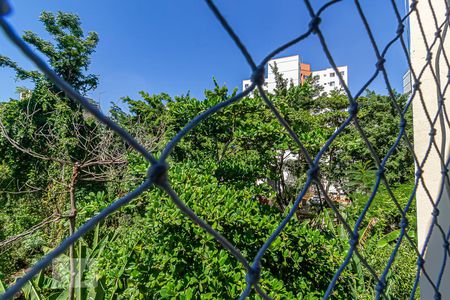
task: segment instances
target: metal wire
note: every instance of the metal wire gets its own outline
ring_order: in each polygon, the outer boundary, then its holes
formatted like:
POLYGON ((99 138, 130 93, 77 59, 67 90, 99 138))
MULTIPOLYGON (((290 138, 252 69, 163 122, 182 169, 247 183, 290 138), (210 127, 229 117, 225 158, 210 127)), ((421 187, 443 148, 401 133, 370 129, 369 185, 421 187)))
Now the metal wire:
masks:
MULTIPOLYGON (((261 260, 265 253, 294 215, 303 197, 312 184, 316 185, 342 225, 349 235, 349 249, 344 260, 336 271, 323 297, 327 299, 331 297, 334 289, 342 273, 350 262, 353 255, 357 256, 376 282, 376 298, 384 297, 388 274, 404 240, 413 248, 417 256, 417 271, 409 299, 414 299, 420 278, 425 277, 434 290, 436 299, 440 299, 440 289, 450 250, 449 246, 450 228, 444 229, 439 221, 439 205, 446 186, 450 187, 450 180, 448 173, 450 157, 445 157, 445 140, 439 146, 435 140, 436 132, 435 127, 439 120, 442 127, 444 120, 450 127, 450 123, 444 103, 444 97, 450 81, 442 84, 438 62, 434 67, 431 59, 432 49, 438 46, 438 57, 442 56, 448 70, 450 70, 449 60, 443 45, 448 27, 449 5, 445 0, 446 20, 440 25, 431 0, 427 2, 432 13, 436 33, 433 41, 427 41, 420 14, 417 8, 418 1, 411 1, 410 10, 402 17, 395 0, 390 1, 398 23, 398 28, 396 33, 382 50, 377 43, 359 0, 354 0, 354 4, 370 42, 377 60, 373 74, 355 95, 351 93, 338 69, 320 26, 322 13, 338 4, 341 0, 329 1, 317 10, 314 9, 310 0, 303 1, 310 15, 309 28, 303 33, 274 50, 257 65, 248 50, 212 0, 204 0, 209 8, 245 58, 251 70, 251 85, 241 93, 210 108, 193 119, 167 144, 158 160, 122 128, 106 116, 57 75, 19 36, 5 18, 11 8, 5 0, 0 0, 0 25, 7 37, 57 86, 73 100, 78 102, 99 120, 114 131, 144 157, 151 165, 148 171, 148 178, 136 189, 115 202, 84 224, 73 234, 31 268, 28 272, 2 295, 0 299, 11 299, 31 279, 99 222, 149 188, 153 185, 164 190, 183 213, 212 236, 242 264, 247 272, 245 289, 242 293, 240 299, 245 299, 254 291, 266 300, 271 298, 260 288, 261 260), (306 181, 287 215, 263 245, 250 263, 233 244, 196 215, 190 208, 186 206, 170 186, 167 175, 169 168, 166 161, 173 149, 187 133, 213 114, 228 106, 241 100, 255 89, 258 90, 267 107, 295 142, 309 166, 306 181), (301 140, 270 100, 263 88, 264 80, 264 69, 269 60, 284 50, 313 36, 317 37, 324 53, 337 75, 347 97, 349 105, 347 117, 314 157, 306 149, 301 140), (354 125, 369 151, 378 170, 375 183, 365 205, 353 227, 349 224, 330 198, 322 184, 319 163, 323 155, 334 141, 350 124, 354 125), (358 250, 359 238, 358 231, 381 185, 383 185, 402 218, 398 239, 382 273, 378 275, 358 250), (383 78, 389 97, 396 112, 400 118, 399 129, 395 140, 384 157, 379 157, 359 122, 358 115, 358 99, 370 84, 379 76, 383 78), (406 206, 402 207, 396 198, 385 176, 386 164, 403 140, 414 159, 416 170, 413 190, 408 199, 406 206), (398 97, 391 85, 388 73, 385 68, 386 56, 395 43, 400 44, 409 67, 414 84, 412 92, 404 107, 398 105, 398 97), (433 217, 422 249, 418 249, 413 238, 407 233, 408 223, 407 217, 419 185, 423 187, 433 208, 433 217), (431 128, 429 144, 422 161, 418 159, 406 130, 407 125, 405 115, 411 108, 413 98, 420 99, 416 105, 421 105, 431 128), (409 45, 404 36, 412 15, 417 18, 421 34, 429 57, 419 72, 413 69, 409 53, 409 45), (434 281, 425 268, 425 254, 434 229, 442 236, 444 255, 439 273, 434 281), (425 164, 432 150, 438 154, 441 164, 441 181, 438 195, 433 197, 427 186, 423 174, 425 164), (426 97, 420 89, 420 81, 426 70, 430 70, 436 83, 438 108, 434 115, 429 114, 425 101, 426 97)), ((445 139, 445 126, 440 129, 445 139)))

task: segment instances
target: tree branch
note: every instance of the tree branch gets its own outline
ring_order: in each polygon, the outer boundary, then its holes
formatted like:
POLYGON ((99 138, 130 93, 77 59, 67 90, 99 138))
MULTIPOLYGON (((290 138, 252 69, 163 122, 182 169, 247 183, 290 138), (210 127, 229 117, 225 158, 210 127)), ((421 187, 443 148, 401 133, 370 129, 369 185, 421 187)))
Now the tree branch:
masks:
POLYGON ((46 225, 60 220, 63 217, 58 213, 54 213, 54 214, 45 219, 41 222, 35 225, 26 231, 25 231, 20 234, 7 238, 6 240, 0 241, 0 248, 12 243, 24 237, 32 234, 46 225))
POLYGON ((8 135, 4 126, 0 118, 0 132, 3 137, 15 148, 20 151, 33 157, 48 161, 53 161, 65 164, 69 163, 71 162, 55 158, 45 156, 37 153, 30 149, 25 148, 21 146, 18 142, 13 139, 8 135))

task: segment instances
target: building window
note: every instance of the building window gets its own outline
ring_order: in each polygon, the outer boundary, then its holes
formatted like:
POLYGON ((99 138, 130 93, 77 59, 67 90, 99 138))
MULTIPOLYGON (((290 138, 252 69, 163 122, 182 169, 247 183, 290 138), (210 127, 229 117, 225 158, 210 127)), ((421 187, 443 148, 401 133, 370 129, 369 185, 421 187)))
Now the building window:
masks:
POLYGON ((315 80, 319 80, 320 76, 321 75, 315 75, 314 78, 315 80))
MULTIPOLYGON (((331 86, 335 86, 335 82, 330 82, 329 85, 331 86)), ((334 73, 333 72, 333 74, 334 74, 334 73)))
POLYGON ((333 72, 331 72, 330 75, 330 77, 335 77, 335 73, 333 72))
POLYGON ((342 71, 339 73, 343 76, 346 74, 344 73, 346 72, 342 71))
POLYGON ((245 89, 247 89, 249 85, 250 84, 245 84, 244 90, 245 89))

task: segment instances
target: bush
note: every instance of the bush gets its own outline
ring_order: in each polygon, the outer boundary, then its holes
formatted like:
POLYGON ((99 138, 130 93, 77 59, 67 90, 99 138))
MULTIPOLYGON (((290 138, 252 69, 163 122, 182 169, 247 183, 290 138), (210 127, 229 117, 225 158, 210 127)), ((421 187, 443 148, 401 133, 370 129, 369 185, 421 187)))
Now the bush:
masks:
MULTIPOLYGON (((107 253, 101 261, 102 269, 107 277, 107 284, 116 287, 125 298, 138 299, 151 297, 156 298, 199 299, 226 299, 238 297, 245 287, 246 272, 239 262, 202 229, 191 221, 161 192, 155 189, 144 195, 147 205, 131 219, 130 224, 122 224, 118 238, 109 247, 107 253)), ((199 174, 194 170, 184 167, 176 166, 171 169, 170 174, 173 187, 180 197, 202 218, 210 224, 238 248, 250 262, 259 249, 282 220, 283 216, 279 211, 267 205, 261 204, 253 198, 265 187, 238 189, 231 186, 222 185, 210 174, 199 174)), ((277 299, 291 298, 310 299, 320 298, 345 254, 337 248, 335 239, 329 239, 318 230, 309 228, 307 224, 292 220, 269 249, 262 260, 261 288, 277 299)), ((350 289, 349 284, 351 275, 346 272, 334 292, 335 298, 345 298, 350 289)))

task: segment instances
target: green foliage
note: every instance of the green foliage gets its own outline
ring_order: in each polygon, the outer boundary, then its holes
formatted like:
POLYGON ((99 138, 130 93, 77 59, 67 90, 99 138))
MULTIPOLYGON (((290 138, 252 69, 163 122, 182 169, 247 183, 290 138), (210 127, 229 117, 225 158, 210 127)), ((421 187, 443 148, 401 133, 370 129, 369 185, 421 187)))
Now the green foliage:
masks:
MULTIPOLYGON (((113 285, 116 278, 121 277, 118 291, 124 298, 139 299, 152 294, 154 298, 209 299, 226 299, 238 297, 245 287, 245 271, 241 264, 200 228, 182 214, 166 195, 157 190, 153 190, 145 195, 146 207, 138 209, 131 219, 120 230, 119 237, 108 247, 109 251, 102 262, 102 266, 109 286, 113 285)), ((262 191, 262 187, 239 189, 220 184, 215 178, 207 173, 200 173, 184 164, 173 166, 171 170, 171 181, 175 190, 186 203, 199 215, 241 250, 242 254, 250 259, 255 256, 259 249, 284 216, 272 207, 260 204, 253 197, 262 191)), ((281 235, 269 249, 262 261, 261 287, 276 298, 319 298, 322 294, 343 256, 343 252, 335 250, 336 241, 327 239, 319 230, 310 229, 307 224, 301 224, 294 220, 283 231, 281 235)), ((334 295, 338 298, 346 298, 348 277, 344 277, 334 295)))
MULTIPOLYGON (((374 183, 375 175, 370 171, 375 169, 375 161, 368 147, 362 138, 356 127, 352 125, 345 130, 343 134, 339 135, 331 147, 329 151, 336 153, 335 158, 331 160, 329 167, 335 170, 331 173, 333 181, 340 181, 345 192, 353 191, 353 187, 360 182, 364 185, 363 189, 367 190, 367 183, 370 182, 370 175, 365 170, 373 174, 372 181, 374 183), (357 178, 352 180, 355 171, 364 177, 357 178), (346 180, 341 180, 340 178, 350 178, 346 180)), ((399 126, 401 119, 398 113, 394 108, 392 101, 389 97, 378 95, 373 92, 368 91, 366 95, 358 99, 359 106, 357 123, 358 122, 380 161, 387 155, 391 147, 395 143, 400 132, 399 126)), ((386 163, 385 170, 385 175, 389 183, 394 184, 405 183, 414 177, 413 160, 411 152, 408 148, 403 136, 396 149, 389 158, 386 163)), ((410 110, 405 114, 405 120, 408 125, 405 133, 411 141, 412 135, 412 114, 410 110)), ((407 99, 404 95, 397 95, 395 100, 402 109, 407 99)))
MULTIPOLYGON (((72 173, 72 166, 77 162, 93 162, 102 154, 105 160, 111 159, 108 155, 112 148, 120 149, 111 137, 108 145, 102 137, 107 137, 107 131, 81 110, 80 106, 69 99, 41 73, 36 71, 27 71, 7 57, 0 56, 0 67, 12 68, 16 72, 17 80, 30 80, 35 86, 30 90, 21 88, 21 99, 0 103, 0 168, 3 172, 0 178, 0 240, 27 230, 50 215, 64 213, 68 208, 68 188, 72 173), (99 151, 99 145, 104 148, 99 151)), ((61 12, 55 15, 51 13, 43 12, 40 19, 52 40, 46 41, 30 31, 25 32, 23 38, 46 57, 48 62, 60 76, 82 93, 95 89, 98 81, 96 75, 86 74, 90 63, 90 56, 94 51, 98 41, 97 33, 89 33, 85 38, 79 19, 76 15, 61 12)), ((7 275, 26 267, 31 263, 31 258, 42 253, 42 247, 46 242, 49 246, 59 241, 65 234, 65 228, 51 225, 47 227, 48 231, 35 234, 16 251, 8 251, 0 258, 0 262, 8 268, 0 268, 7 275)), ((85 180, 78 184, 79 190, 88 189, 94 192, 104 186, 101 181, 85 180)), ((93 174, 97 174, 105 168, 93 166, 86 170, 93 174)))
MULTIPOLYGON (((365 243, 361 252, 368 262, 379 275, 383 272, 387 262, 397 243, 400 235, 400 224, 402 220, 402 213, 394 202, 386 189, 382 187, 380 187, 362 223, 361 228, 366 228, 371 220, 376 219, 375 225, 371 228, 369 237, 365 243)), ((392 188, 392 193, 402 209, 403 210, 409 204, 409 208, 405 215, 408 225, 406 231, 413 241, 413 245, 404 237, 393 264, 388 275, 388 296, 392 299, 400 299, 409 298, 414 281, 417 269, 417 256, 414 247, 417 247, 416 235, 416 217, 415 198, 410 199, 414 186, 411 182, 392 188)), ((349 220, 355 220, 362 210, 368 199, 368 195, 360 194, 354 195, 353 205, 348 208, 349 220)), ((376 284, 372 276, 365 270, 364 280, 366 285, 372 285, 376 284)))
MULTIPOLYGON (((48 215, 68 211, 68 192, 74 164, 101 160, 102 164, 81 170, 75 193, 78 209, 77 224, 82 223, 137 186, 147 175, 148 163, 70 100, 39 72, 25 70, 9 58, 0 56, 0 66, 14 69, 18 80, 30 80, 35 84, 31 91, 23 89, 23 98, 0 104, 0 241, 28 229, 48 215), (122 168, 106 168, 107 162, 116 162, 117 157, 125 161, 122 168)), ((219 231, 251 261, 260 248, 284 217, 305 181, 308 164, 301 150, 274 116, 257 92, 221 110, 200 123, 181 140, 171 152, 169 178, 172 186, 182 200, 215 229, 219 231)), ((98 284, 96 289, 77 289, 75 299, 226 299, 238 297, 245 287, 246 272, 238 261, 180 211, 166 194, 154 188, 113 215, 76 245, 77 258, 99 261, 99 274, 94 279, 98 284)), ((263 257, 260 287, 276 299, 319 299, 349 249, 347 233, 328 208, 319 213, 313 212, 312 220, 292 219, 263 257)), ((320 174, 327 190, 333 186, 347 194, 353 202, 341 211, 352 227, 367 203, 376 178, 376 165, 373 156, 357 128, 358 123, 378 157, 382 160, 397 139, 401 120, 390 98, 369 91, 358 99, 358 117, 337 136, 320 160, 320 174)), ((412 155, 402 140, 386 163, 385 178, 394 187, 392 191, 379 188, 359 229, 362 239, 359 250, 376 272, 381 274, 398 239, 402 215, 399 210, 410 204, 406 217, 410 223, 407 231, 412 237, 416 229, 414 199, 409 200, 413 175, 412 155), (397 198, 400 208, 390 199, 391 193, 397 198)), ((205 91, 204 99, 195 99, 188 94, 174 97, 167 94, 140 93, 140 99, 122 98, 128 109, 121 110, 116 104, 110 109, 111 118, 134 135, 139 142, 158 156, 164 145, 198 115, 235 95, 237 90, 232 91, 214 81, 214 89, 205 91)), ((284 80, 275 65, 276 90, 268 96, 313 158, 326 142, 349 117, 347 97, 337 91, 326 95, 312 79, 297 87, 284 80)), ((25 32, 24 39, 45 56, 57 73, 83 94, 96 89, 98 76, 87 73, 99 37, 94 33, 84 35, 79 18, 74 14, 44 12, 40 19, 52 40, 45 40, 31 32, 25 32)), ((13 273, 19 273, 68 235, 66 219, 30 236, 0 256, 1 276, 11 283, 13 273)), ((332 297, 336 299, 364 299, 373 297, 374 280, 357 257, 353 257, 339 279, 332 297)), ((415 273, 415 254, 404 240, 388 277, 386 298, 406 299, 415 273)), ((52 289, 53 279, 45 271, 23 288, 25 299, 67 299, 67 288, 52 289)), ((396 94, 397 105, 402 109, 407 98, 396 94)), ((408 111, 404 119, 410 125, 412 117, 408 111)), ((90 275, 80 272, 78 282, 90 275)), ((412 136, 409 125, 406 135, 412 136)))
MULTIPOLYGON (((76 299, 85 300, 102 300, 106 299, 106 292, 105 279, 98 276, 98 268, 97 261, 102 255, 106 245, 115 239, 117 235, 111 234, 100 237, 100 226, 98 225, 95 229, 90 243, 86 239, 82 239, 76 243, 77 275, 75 290, 76 299)), ((52 266, 51 272, 42 271, 32 280, 27 283, 22 289, 22 295, 24 300, 41 300, 45 299, 56 300, 63 300, 68 299, 68 292, 67 288, 69 275, 68 270, 68 257, 63 254, 52 266)), ((0 281, 0 294, 5 291, 6 287, 4 283, 0 281)))
MULTIPOLYGON (((49 33, 53 41, 44 40, 35 33, 30 31, 25 32, 23 39, 46 57, 50 65, 56 72, 59 75, 77 90, 83 93, 90 91, 96 88, 98 84, 98 79, 96 75, 83 73, 90 67, 90 57, 95 50, 99 40, 98 35, 94 32, 90 32, 85 38, 79 17, 75 14, 59 12, 56 15, 49 12, 43 12, 40 17, 40 20, 44 26, 45 30, 49 33)), ((27 71, 23 69, 9 58, 0 55, 0 67, 5 67, 12 68, 16 73, 17 80, 30 80, 37 85, 50 85, 53 92, 59 91, 43 74, 37 71, 27 71)))
POLYGON ((373 184, 376 178, 376 170, 371 168, 372 163, 369 161, 363 162, 359 161, 355 163, 354 168, 345 171, 346 177, 348 180, 346 186, 355 193, 359 193, 366 194, 370 192, 373 184))
MULTIPOLYGON (((202 122, 184 137, 173 153, 173 158, 177 161, 187 160, 200 162, 212 158, 218 165, 214 173, 216 178, 223 182, 232 182, 240 186, 248 186, 259 180, 272 182, 272 186, 277 193, 277 205, 283 209, 293 201, 300 186, 303 182, 308 166, 301 150, 267 107, 261 97, 257 93, 221 110, 202 122), (298 180, 294 184, 286 182, 282 175, 287 169, 298 180)), ((305 148, 311 156, 315 156, 336 130, 349 116, 347 110, 348 98, 338 92, 333 92, 329 95, 320 93, 320 88, 311 80, 299 86, 289 86, 278 73, 276 94, 268 96, 274 105, 298 135, 305 148)), ((375 162, 373 156, 357 128, 351 123, 337 137, 322 157, 320 164, 323 179, 348 194, 356 189, 360 191, 368 191, 374 181, 375 162)), ((205 100, 198 100, 187 95, 171 98, 166 94, 152 95, 142 93, 142 100, 124 99, 130 108, 132 118, 154 124, 159 129, 163 122, 167 129, 165 136, 167 140, 174 136, 191 120, 209 108, 235 95, 235 90, 231 95, 226 87, 221 87, 216 84, 214 91, 205 91, 205 100)), ((400 118, 389 97, 369 92, 358 99, 359 104, 358 123, 380 159, 384 157, 396 140, 399 133, 400 118)), ((413 176, 412 156, 403 139, 386 163, 386 178, 391 183, 403 183, 413 176)), ((401 108, 405 104, 406 98, 396 94, 396 100, 401 108)), ((406 113, 405 120, 411 124, 411 113, 406 113)), ((409 126, 406 133, 410 138, 412 134, 409 126)))

